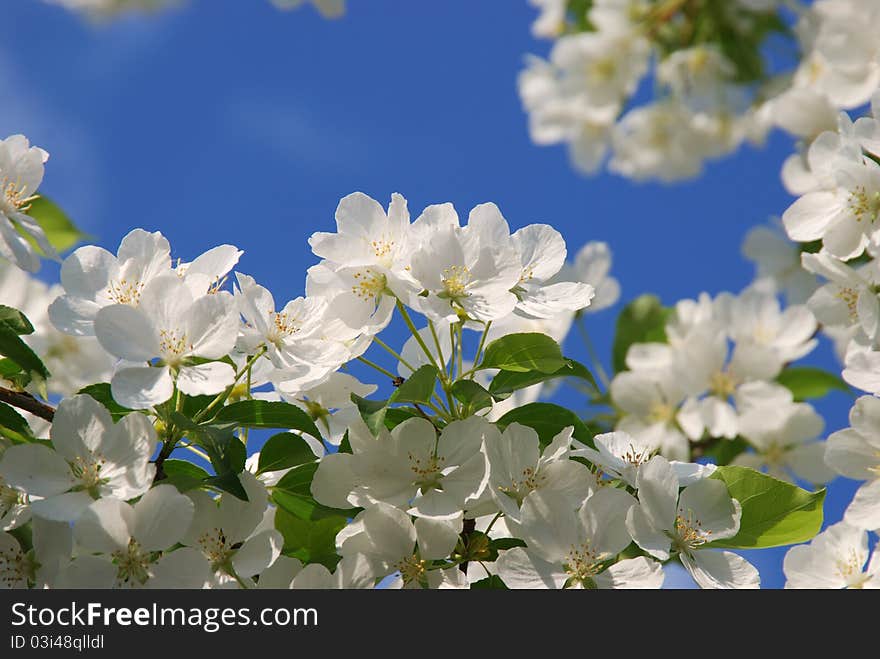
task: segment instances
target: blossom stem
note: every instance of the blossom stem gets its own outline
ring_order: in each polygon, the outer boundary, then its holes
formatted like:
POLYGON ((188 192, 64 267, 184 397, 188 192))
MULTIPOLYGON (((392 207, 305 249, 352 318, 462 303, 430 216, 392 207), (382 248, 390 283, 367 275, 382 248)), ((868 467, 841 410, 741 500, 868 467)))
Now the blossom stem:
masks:
POLYGON ((436 347, 438 352, 438 356, 440 360, 440 363, 444 365, 443 370, 442 368, 441 373, 446 373, 448 378, 449 375, 446 370, 447 368, 446 363, 435 326, 433 322, 429 319, 428 323, 436 347))
POLYGON ((357 360, 373 368, 379 372, 393 380, 396 380, 398 377, 390 371, 362 356, 358 356, 357 360))
POLYGON ((463 336, 462 323, 458 322, 456 325, 456 331, 458 339, 457 350, 457 371, 459 378, 463 370, 463 336))
MULTIPOLYGON (((488 321, 485 325, 484 330, 482 333, 477 349, 474 360, 474 368, 479 364, 484 346, 490 329, 493 321, 488 321)), ((470 371, 471 372, 475 371, 475 368, 470 371)), ((458 377, 462 377, 461 373, 458 377)))
POLYGON ((176 448, 183 448, 188 450, 197 455, 206 461, 210 462, 209 456, 204 452, 197 448, 191 444, 179 444, 176 448))
POLYGON ((417 369, 414 367, 397 352, 377 336, 373 336, 373 341, 388 352, 392 356, 396 358, 402 365, 414 373, 417 369))
POLYGON ((209 405, 194 416, 193 421, 197 423, 219 405, 223 404, 231 394, 234 388, 243 375, 248 372, 253 365, 267 350, 264 344, 259 349, 235 375, 233 383, 217 396, 209 405))
POLYGON ((396 305, 407 326, 426 355, 430 363, 436 366, 440 370, 439 366, 436 363, 436 356, 431 353, 429 349, 418 330, 417 330, 413 321, 402 302, 398 298, 396 305))
POLYGON ((583 315, 579 314, 576 323, 580 334, 587 350, 589 356, 599 378, 606 390, 609 388, 610 380, 602 365, 597 352, 584 324, 583 315))
POLYGON ((494 525, 501 516, 503 516, 503 512, 498 512, 492 519, 487 527, 484 532, 487 536, 488 535, 494 525))

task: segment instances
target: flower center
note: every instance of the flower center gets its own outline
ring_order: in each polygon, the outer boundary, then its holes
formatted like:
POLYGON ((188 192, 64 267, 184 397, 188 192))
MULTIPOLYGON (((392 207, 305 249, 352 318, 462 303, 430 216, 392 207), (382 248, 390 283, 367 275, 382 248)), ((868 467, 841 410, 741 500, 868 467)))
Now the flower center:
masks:
POLYGON ((111 280, 106 293, 109 298, 118 304, 124 304, 132 306, 137 306, 145 284, 137 280, 131 281, 124 279, 120 280, 111 280))
POLYGON ((12 181, 7 177, 3 177, 0 181, 0 190, 2 190, 2 197, 0 197, 0 201, 4 210, 8 212, 26 212, 30 207, 30 203, 40 197, 37 195, 27 196, 27 186, 21 184, 20 179, 17 181, 12 181))
POLYGON ((444 458, 434 455, 425 458, 409 453, 410 468, 415 477, 413 484, 419 486, 423 492, 432 489, 441 489, 442 471, 445 460, 444 458))
POLYGON ((587 64, 587 78, 592 83, 607 83, 614 79, 617 71, 617 63, 614 57, 605 57, 592 61, 587 64))
POLYGON ((418 554, 414 554, 399 561, 395 565, 406 585, 412 582, 422 582, 427 572, 427 562, 419 558, 418 554))
POLYGON ((19 491, 7 485, 0 476, 0 518, 5 517, 15 506, 25 505, 29 502, 29 498, 26 493, 19 491))
POLYGON ((198 537, 197 542, 203 554, 208 558, 215 570, 220 566, 224 565, 231 558, 232 552, 231 548, 227 543, 227 539, 222 528, 216 527, 204 532, 198 537))
POLYGON ((273 323, 273 328, 270 328, 270 333, 269 340, 277 345, 282 343, 284 338, 290 336, 299 332, 301 328, 298 322, 298 318, 291 318, 288 313, 284 312, 279 313, 275 312, 270 313, 273 323))
POLYGON ((636 467, 639 466, 651 458, 651 450, 647 448, 638 449, 631 444, 626 451, 621 457, 622 460, 636 467))
POLYGON ((858 222, 867 218, 872 224, 877 220, 880 215, 880 191, 868 193, 864 186, 857 186, 850 194, 848 203, 850 210, 853 214, 858 222))
POLYGON ((846 304, 851 322, 857 321, 858 317, 857 305, 859 294, 857 290, 847 287, 842 287, 836 292, 835 296, 846 304))
POLYGON ((370 247, 377 260, 385 265, 390 266, 393 254, 395 244, 395 240, 390 240, 384 236, 380 239, 371 241, 370 247))
POLYGON ((149 577, 148 567, 152 562, 150 553, 143 550, 133 537, 125 550, 118 550, 112 553, 112 557, 118 569, 117 576, 118 583, 124 586, 145 583, 149 577))
POLYGON ((77 456, 74 461, 69 463, 71 471, 74 476, 80 483, 82 488, 97 498, 98 494, 97 488, 104 483, 108 482, 108 478, 103 478, 101 472, 106 462, 105 458, 102 454, 90 453, 88 457, 77 456))
POLYGON ((470 281, 470 273, 468 268, 464 266, 454 265, 443 269, 441 280, 444 290, 440 297, 446 297, 454 299, 468 296, 467 287, 470 281))
POLYGON ((725 371, 719 371, 710 376, 710 391, 716 396, 720 398, 725 399, 734 394, 736 390, 737 382, 735 378, 725 371))
POLYGON ((669 423, 675 418, 675 408, 667 403, 656 401, 651 404, 648 412, 647 419, 650 423, 669 423))
POLYGON ((171 366, 179 366, 183 360, 182 357, 188 352, 193 349, 193 345, 187 343, 187 337, 185 332, 175 329, 171 330, 160 330, 160 340, 159 349, 165 363, 171 366))
POLYGON ((351 290, 358 297, 366 301, 374 299, 384 291, 387 282, 384 274, 378 273, 370 269, 366 269, 354 274, 355 282, 351 290))
POLYGON ((862 563, 855 549, 851 549, 845 558, 837 561, 837 568, 839 573, 847 583, 847 588, 852 589, 862 589, 865 583, 871 579, 871 575, 862 572, 862 563))
POLYGON ((675 519, 675 529, 673 541, 676 547, 680 552, 689 553, 707 543, 712 531, 706 531, 702 529, 701 521, 695 517, 693 511, 684 511, 679 509, 678 514, 675 519))
POLYGON ((547 481, 547 476, 535 468, 528 467, 523 470, 520 480, 512 479, 510 486, 499 486, 498 490, 516 500, 518 504, 522 504, 525 497, 531 492, 544 485, 547 481))
POLYGON ((578 583, 588 586, 592 586, 592 578, 602 570, 602 563, 610 557, 606 554, 597 552, 591 548, 588 541, 584 541, 580 546, 571 545, 562 568, 569 575, 568 584, 578 583))

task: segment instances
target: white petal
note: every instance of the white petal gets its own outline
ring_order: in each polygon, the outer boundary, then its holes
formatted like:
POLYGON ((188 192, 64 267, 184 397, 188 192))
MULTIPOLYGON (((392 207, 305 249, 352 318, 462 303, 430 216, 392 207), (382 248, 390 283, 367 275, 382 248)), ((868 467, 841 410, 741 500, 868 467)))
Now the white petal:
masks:
POLYGON ((79 516, 74 526, 74 536, 78 544, 89 549, 106 554, 110 554, 114 551, 127 548, 131 537, 131 529, 133 525, 134 511, 129 504, 114 498, 105 498, 92 502, 79 516))
POLYGON ((194 505, 191 499, 182 494, 172 485, 159 485, 146 493, 134 506, 134 522, 131 533, 141 546, 148 551, 156 551, 168 549, 181 540, 189 527, 194 513, 194 505))
POLYGON ((420 518, 415 521, 415 526, 420 555, 423 559, 432 560, 446 558, 451 554, 458 541, 461 528, 461 518, 454 520, 436 520, 424 518, 420 518))
POLYGON ((13 487, 23 490, 29 494, 41 497, 50 497, 65 492, 71 488, 75 483, 68 464, 59 454, 44 446, 36 444, 24 444, 13 446, 7 449, 0 460, 0 478, 13 487))
POLYGON ((93 499, 85 492, 70 492, 32 502, 31 507, 33 514, 49 520, 69 522, 75 521, 91 503, 93 499))
POLYGON ((856 492, 846 511, 844 518, 847 522, 864 529, 880 529, 880 478, 863 484, 856 492))
POLYGON ((101 346, 112 355, 118 358, 136 362, 148 361, 160 354, 158 333, 151 320, 144 312, 127 305, 115 304, 99 309, 94 322, 94 332, 101 346))
POLYGON ((693 557, 681 553, 681 561, 701 588, 756 589, 760 587, 760 577, 756 568, 739 555, 728 551, 705 550, 694 552, 693 557))
POLYGON ((280 555, 283 544, 283 538, 277 530, 266 530, 254 536, 246 541, 233 557, 232 561, 234 569, 239 576, 255 576, 271 565, 280 555))
POLYGON ((212 362, 193 366, 185 366, 180 369, 177 382, 179 390, 190 396, 217 394, 233 383, 235 379, 235 371, 230 365, 224 362, 212 362))
POLYGON ((658 589, 662 587, 665 578, 665 574, 661 564, 646 557, 637 557, 637 558, 621 560, 592 578, 599 589, 658 589))
POLYGON ((568 577, 561 567, 545 561, 534 553, 520 547, 501 552, 496 564, 497 574, 510 589, 561 589, 568 577))
POLYGON ((133 409, 145 409, 164 402, 170 399, 173 393, 173 382, 168 367, 129 367, 120 369, 115 373, 111 381, 111 392, 114 400, 125 407, 133 409))
POLYGON ((153 577, 147 582, 146 587, 153 589, 203 589, 212 581, 213 574, 209 563, 202 553, 189 547, 183 547, 164 555, 152 569, 153 577))

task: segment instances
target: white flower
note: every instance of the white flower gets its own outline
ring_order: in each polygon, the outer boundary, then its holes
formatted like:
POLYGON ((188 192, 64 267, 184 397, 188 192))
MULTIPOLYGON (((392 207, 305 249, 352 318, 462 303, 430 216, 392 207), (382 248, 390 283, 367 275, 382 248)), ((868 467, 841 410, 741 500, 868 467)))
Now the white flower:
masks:
POLYGON ((512 312, 517 303, 517 298, 511 291, 519 284, 523 270, 521 256, 511 244, 508 225, 494 204, 483 204, 471 210, 467 227, 443 226, 435 231, 430 238, 423 241, 421 248, 411 256, 411 273, 428 295, 414 297, 409 303, 433 320, 455 322, 461 314, 470 319, 487 322, 501 318, 512 312))
POLYGON ((801 251, 796 244, 787 239, 779 222, 775 222, 769 226, 757 226, 749 230, 742 246, 742 254, 756 265, 756 287, 763 281, 771 281, 773 289, 784 293, 789 304, 802 304, 817 288, 816 278, 801 267, 801 251))
POLYGON ((517 423, 511 423, 502 434, 490 433, 485 437, 486 452, 489 463, 489 490, 495 503, 506 516, 515 521, 519 520, 522 501, 533 491, 553 491, 568 500, 572 509, 578 507, 592 492, 596 486, 595 478, 584 465, 570 459, 573 427, 565 428, 541 453, 538 434, 532 429, 517 423))
POLYGON ((170 551, 183 537, 192 522, 195 507, 191 499, 179 493, 173 485, 160 485, 148 491, 134 506, 109 496, 95 501, 80 515, 74 526, 74 536, 80 546, 111 559, 117 567, 116 587, 131 588, 149 587, 182 588, 202 588, 211 581, 212 573, 207 560, 194 549, 186 548, 170 551))
POLYGON ((267 356, 277 368, 282 369, 306 365, 327 364, 329 370, 339 365, 349 353, 342 344, 321 340, 321 330, 327 311, 327 302, 322 298, 297 298, 287 303, 281 311, 276 311, 274 299, 270 291, 256 283, 252 277, 236 272, 237 283, 236 298, 246 322, 238 342, 239 350, 253 355, 261 344, 267 347, 267 356))
POLYGON ((281 9, 295 9, 301 7, 308 1, 313 4, 322 17, 329 19, 333 19, 341 17, 345 12, 345 0, 271 0, 272 4, 281 9))
POLYGON ((0 475, 0 531, 7 531, 19 527, 31 519, 30 502, 30 498, 27 493, 20 489, 9 486, 4 480, 0 475))
POLYGON ((167 401, 172 395, 175 385, 187 395, 216 394, 234 381, 234 369, 223 362, 191 363, 192 358, 219 359, 227 355, 234 347, 239 327, 238 307, 230 293, 223 291, 195 298, 184 281, 172 274, 155 278, 141 291, 138 309, 121 303, 103 307, 96 315, 94 325, 96 337, 107 352, 126 361, 118 367, 111 382, 113 397, 119 404, 135 409, 142 409, 167 401), (156 359, 160 361, 154 366, 138 365, 156 359))
POLYGON ((868 337, 861 330, 853 333, 844 334, 842 338, 848 341, 843 355, 844 368, 841 374, 842 379, 852 386, 867 392, 880 395, 880 352, 876 347, 876 342, 868 337))
POLYGON ((664 577, 660 564, 645 557, 624 560, 608 565, 609 561, 630 544, 631 539, 626 527, 627 510, 636 503, 631 495, 620 489, 603 488, 591 496, 583 505, 576 509, 567 498, 550 491, 536 491, 526 497, 522 507, 522 521, 517 525, 518 536, 526 542, 527 548, 514 548, 501 553, 496 566, 498 574, 509 588, 660 588, 664 577))
POLYGON ((101 308, 114 304, 138 305, 145 286, 157 276, 171 271, 170 245, 160 232, 149 233, 141 229, 135 229, 124 237, 115 256, 102 248, 91 245, 79 248, 64 260, 61 269, 61 281, 66 293, 54 301, 49 309, 50 319, 60 331, 75 335, 94 335, 94 318, 101 308))
POLYGON ((265 528, 264 518, 267 514, 268 495, 265 486, 252 474, 246 471, 237 475, 248 497, 248 501, 242 501, 227 493, 219 497, 219 502, 202 490, 186 493, 196 505, 192 523, 181 540, 182 544, 200 551, 209 562, 213 571, 220 572, 221 584, 230 577, 245 579, 258 575, 276 561, 280 554, 283 541, 281 534, 273 528, 265 528))
POLYGON ((784 559, 783 568, 786 578, 785 588, 834 589, 850 588, 857 589, 867 588, 874 589, 880 588, 880 554, 875 549, 869 563, 868 538, 867 532, 846 522, 840 522, 827 528, 806 545, 795 546, 788 551, 784 559))
POLYGON ((312 481, 311 490, 316 500, 331 507, 368 506, 381 502, 397 506, 416 516, 443 519, 454 518, 478 500, 487 486, 489 475, 483 440, 488 435, 499 431, 479 416, 453 422, 441 431, 438 439, 434 426, 426 419, 414 418, 401 423, 390 432, 382 428, 377 438, 373 437, 363 422, 357 421, 348 430, 353 454, 331 453, 322 459, 312 481))
POLYGON ((799 478, 817 484, 826 482, 834 478, 834 473, 824 463, 825 443, 817 440, 824 428, 824 421, 811 405, 804 403, 794 403, 791 392, 783 387, 778 387, 762 382, 744 384, 736 394, 739 413, 739 433, 755 449, 755 453, 743 453, 735 458, 734 463, 760 470, 764 469, 774 478, 789 481, 799 478))
POLYGON ((395 507, 381 502, 370 506, 356 516, 351 523, 340 531, 336 538, 338 551, 344 560, 354 555, 361 554, 366 558, 374 575, 380 578, 397 572, 398 575, 388 588, 432 588, 467 587, 465 575, 456 567, 441 569, 430 569, 430 561, 448 558, 458 542, 462 521, 460 515, 446 520, 419 518, 413 523, 408 514, 395 507))
POLYGON ((741 513, 740 503, 729 496, 726 485, 720 480, 701 479, 685 488, 679 496, 679 480, 672 466, 661 456, 656 456, 640 469, 637 482, 639 503, 627 512, 626 525, 634 541, 649 554, 665 562, 676 551, 684 566, 702 588, 756 588, 760 585, 758 571, 739 555, 729 551, 703 550, 706 543, 735 536, 739 529, 741 513))
MULTIPOLYGON (((339 445, 347 429, 359 416, 359 412, 351 397, 352 393, 364 398, 378 390, 376 385, 362 383, 356 378, 346 373, 333 372, 321 383, 295 394, 282 394, 284 399, 299 406, 312 416, 324 439, 335 446, 339 445)), ((307 435, 303 435, 304 440, 308 441, 307 435)))
POLYGON ((807 300, 807 305, 818 321, 826 326, 850 327, 859 326, 871 339, 876 338, 880 325, 880 303, 873 288, 879 279, 877 272, 876 265, 872 263, 856 269, 826 253, 806 254, 801 255, 804 269, 824 277, 829 282, 821 287, 807 300))
POLYGON ((539 9, 540 13, 532 25, 532 33, 535 37, 548 38, 555 38, 563 31, 567 8, 567 0, 529 0, 530 5, 539 9))
POLYGON ((306 566, 296 574, 291 583, 291 589, 353 589, 372 588, 375 581, 375 575, 369 560, 362 554, 350 554, 339 561, 334 572, 330 572, 325 566, 315 563, 306 566))
POLYGON ((859 256, 871 240, 877 239, 878 231, 874 226, 880 214, 880 166, 869 159, 860 163, 840 162, 837 166, 836 176, 837 186, 834 190, 819 190, 807 193, 792 204, 783 215, 783 222, 790 238, 800 242, 822 240, 824 249, 833 256, 846 260, 859 256))
POLYGON ((559 279, 582 282, 593 287, 595 294, 588 307, 580 310, 584 313, 593 313, 614 305, 620 297, 620 286, 617 279, 609 275, 612 262, 612 255, 608 244, 600 241, 589 241, 579 250, 572 265, 566 265, 558 276, 559 279))
POLYGON ((23 444, 7 448, 0 461, 0 476, 11 486, 41 499, 30 501, 33 514, 52 520, 73 521, 95 499, 106 496, 127 500, 141 495, 149 489, 155 474, 155 467, 149 463, 156 446, 156 434, 147 417, 138 413, 129 414, 115 424, 106 408, 87 395, 76 395, 61 402, 56 410, 51 432, 53 450, 40 444, 23 444))
POLYGON ((863 396, 858 399, 851 410, 849 419, 851 427, 834 433, 828 437, 826 445, 825 462, 834 470, 845 477, 864 482, 856 492, 844 515, 845 521, 861 528, 872 529, 880 529, 880 399, 870 396, 863 396))
POLYGON ((39 255, 25 236, 33 238, 47 257, 58 260, 58 255, 49 243, 44 231, 36 221, 26 213, 44 176, 44 165, 50 154, 37 147, 31 147, 27 138, 22 135, 14 135, 0 141, 0 254, 24 270, 35 272, 40 268, 39 255))

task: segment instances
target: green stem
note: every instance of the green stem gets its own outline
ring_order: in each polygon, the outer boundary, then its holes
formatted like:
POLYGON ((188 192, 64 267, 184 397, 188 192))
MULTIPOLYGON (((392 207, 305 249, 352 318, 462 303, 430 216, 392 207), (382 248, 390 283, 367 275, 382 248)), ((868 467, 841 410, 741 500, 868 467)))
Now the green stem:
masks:
POLYGON ((30 440, 28 438, 13 430, 0 425, 0 436, 2 436, 17 444, 23 444, 30 443, 30 440))
POLYGON ((238 382, 245 373, 249 371, 258 358, 262 356, 267 350, 266 346, 261 346, 260 348, 235 375, 233 383, 222 392, 204 409, 194 416, 193 421, 197 423, 216 407, 223 404, 231 394, 238 382))
POLYGON ((457 349, 457 372, 459 376, 463 371, 463 336, 462 323, 458 322, 456 325, 456 333, 458 338, 457 349))
POLYGON ((197 455, 206 461, 210 462, 209 456, 201 450, 190 444, 178 444, 176 448, 183 448, 188 450, 197 455))
POLYGON ((488 537, 489 533, 496 522, 503 514, 502 512, 498 512, 492 519, 487 527, 484 532, 488 537))
POLYGON ((441 375, 445 373, 447 378, 452 376, 446 371, 447 367, 447 363, 444 357, 442 349, 436 329, 436 328, 432 320, 428 320, 429 326, 436 347, 440 362, 444 367, 440 371, 441 375))
POLYGON ((609 388, 610 380, 600 361, 598 354, 586 329, 582 314, 579 314, 576 323, 590 358, 599 378, 606 390, 609 388))
MULTIPOLYGON (((484 330, 481 336, 475 356, 474 361, 474 367, 476 367, 480 362, 481 355, 490 329, 493 321, 488 321, 485 325, 484 330)), ((470 372, 474 372, 475 368, 470 370, 470 372)), ((461 374, 459 377, 463 377, 461 374)))
POLYGON ((362 356, 358 356, 357 359, 361 362, 374 369, 393 380, 397 379, 398 376, 386 369, 366 358, 362 356))
POLYGON ((377 336, 374 336, 373 341, 388 352, 392 356, 399 361, 402 365, 411 371, 414 372, 418 369, 413 366, 396 351, 383 341, 377 336))
POLYGON ((397 307, 407 326, 428 358, 429 362, 434 365, 440 370, 440 366, 436 362, 437 357, 431 353, 427 345, 419 332, 416 328, 410 316, 402 302, 398 299, 396 303, 397 307))

